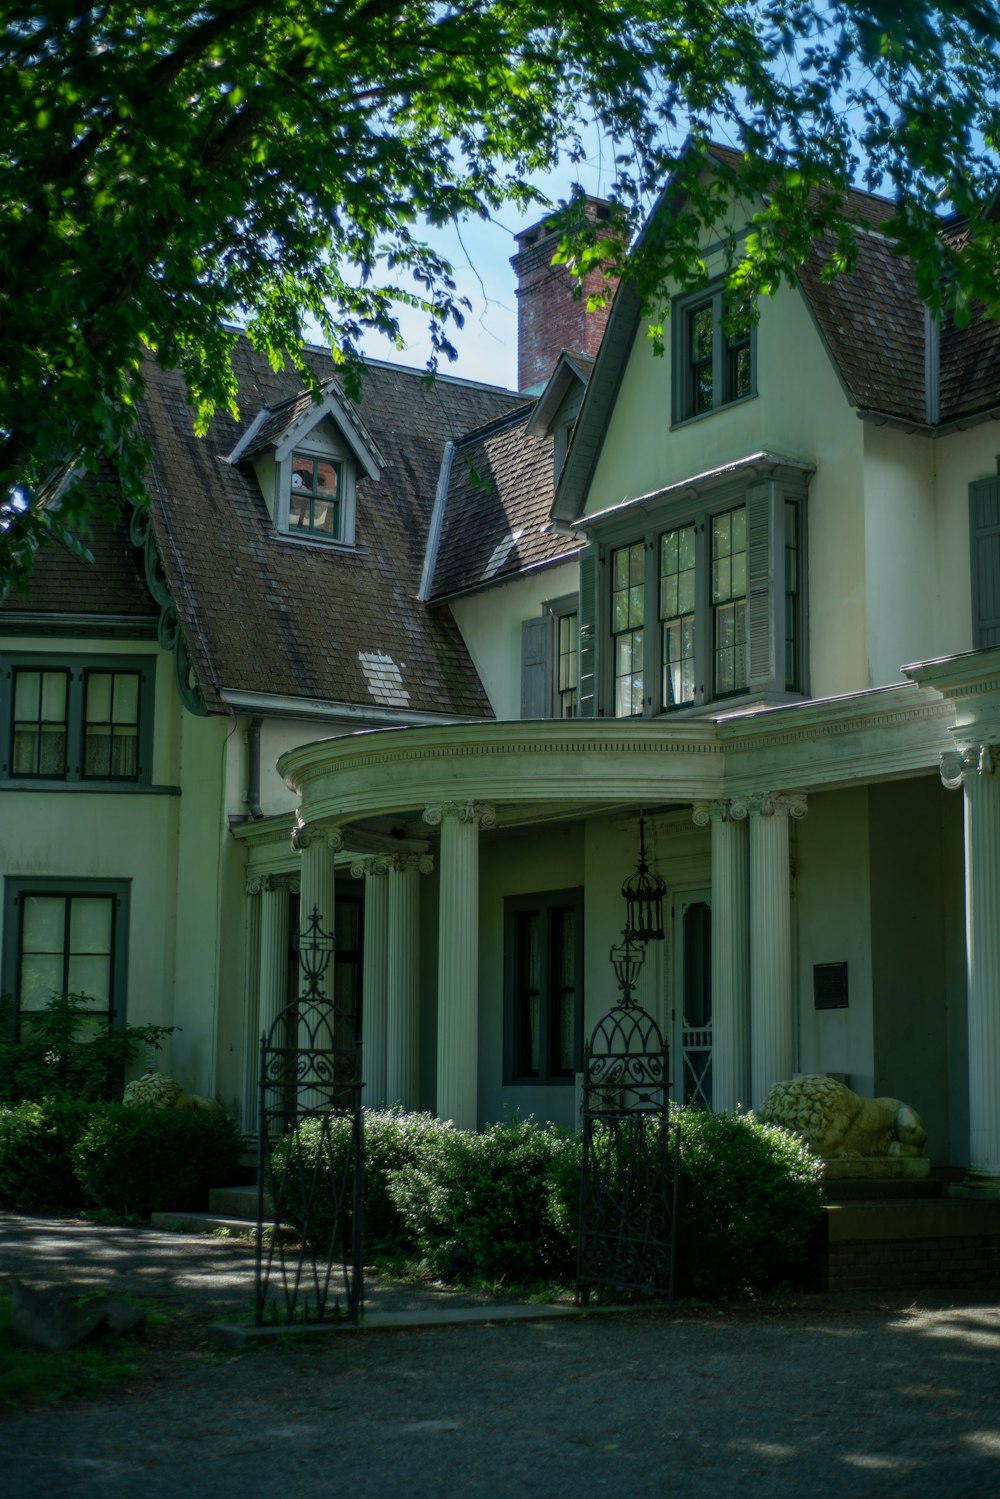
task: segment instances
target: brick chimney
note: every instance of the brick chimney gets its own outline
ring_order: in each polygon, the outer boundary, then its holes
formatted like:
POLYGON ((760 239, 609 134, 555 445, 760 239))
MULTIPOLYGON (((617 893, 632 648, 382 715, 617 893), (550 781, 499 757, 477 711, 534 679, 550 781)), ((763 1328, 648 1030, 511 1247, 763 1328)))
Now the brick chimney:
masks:
MULTIPOLYGON (((602 308, 588 314, 585 302, 590 294, 609 287, 600 269, 591 270, 583 279, 581 295, 572 295, 579 283, 564 266, 551 263, 561 235, 550 216, 515 235, 519 250, 510 260, 518 279, 518 388, 523 392, 538 392, 551 375, 560 353, 564 350, 596 356, 610 309, 610 301, 602 308)), ((585 211, 590 222, 598 223, 609 218, 609 206, 604 200, 588 196, 585 200, 585 211)))

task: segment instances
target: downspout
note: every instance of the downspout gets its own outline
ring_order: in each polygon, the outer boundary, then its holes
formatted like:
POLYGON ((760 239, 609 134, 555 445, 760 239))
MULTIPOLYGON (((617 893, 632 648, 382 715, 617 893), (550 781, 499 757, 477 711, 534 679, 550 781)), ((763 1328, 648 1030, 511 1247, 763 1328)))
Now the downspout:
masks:
POLYGON ((924 420, 929 427, 937 427, 940 422, 940 318, 925 306, 924 311, 924 420))
POLYGON ((260 803, 260 740, 262 720, 261 716, 254 716, 250 720, 247 732, 248 738, 248 776, 247 801, 249 813, 252 820, 259 820, 264 817, 260 803))

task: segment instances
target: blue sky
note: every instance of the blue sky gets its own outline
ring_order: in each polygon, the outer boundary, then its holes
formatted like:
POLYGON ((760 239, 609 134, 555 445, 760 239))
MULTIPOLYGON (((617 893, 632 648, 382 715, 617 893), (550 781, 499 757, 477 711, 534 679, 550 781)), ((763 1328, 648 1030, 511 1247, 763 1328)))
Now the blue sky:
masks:
MULTIPOLYGON (((459 290, 472 303, 463 330, 453 329, 450 336, 459 353, 454 363, 441 361, 440 372, 515 388, 517 376, 517 318, 514 273, 509 261, 516 248, 513 235, 542 217, 543 208, 522 216, 513 207, 490 223, 477 220, 426 235, 431 243, 450 259, 459 290)), ((567 197, 574 182, 579 182, 587 193, 601 196, 610 189, 611 170, 596 138, 591 158, 554 172, 539 181, 539 187, 553 203, 567 197)), ((371 337, 364 346, 368 356, 422 368, 432 352, 424 318, 404 308, 400 319, 407 347, 400 353, 385 341, 371 337)))

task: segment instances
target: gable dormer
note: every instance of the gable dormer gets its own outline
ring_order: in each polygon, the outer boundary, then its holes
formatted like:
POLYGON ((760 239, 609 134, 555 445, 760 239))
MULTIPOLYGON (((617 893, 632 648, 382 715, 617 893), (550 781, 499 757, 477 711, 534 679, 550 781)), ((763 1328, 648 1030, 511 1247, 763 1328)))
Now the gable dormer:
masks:
POLYGON ((569 443, 594 361, 589 355, 563 350, 551 375, 540 394, 526 426, 526 432, 533 437, 551 436, 553 447, 553 480, 557 483, 568 449, 569 443))
POLYGON ((274 407, 262 409, 231 454, 230 463, 252 465, 277 535, 286 540, 351 548, 355 545, 356 485, 362 475, 377 481, 385 462, 351 404, 332 380, 323 387, 318 401, 307 390, 274 407))

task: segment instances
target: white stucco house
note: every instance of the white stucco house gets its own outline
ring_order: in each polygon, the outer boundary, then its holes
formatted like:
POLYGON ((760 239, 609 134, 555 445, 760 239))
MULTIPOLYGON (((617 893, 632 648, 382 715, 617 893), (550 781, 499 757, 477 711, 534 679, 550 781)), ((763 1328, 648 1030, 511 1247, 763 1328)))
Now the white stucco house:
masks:
POLYGON ((933 1158, 995 1195, 1000 1176, 1000 335, 985 318, 959 330, 924 313, 909 269, 878 231, 892 204, 860 192, 852 204, 867 227, 853 275, 823 281, 824 245, 741 335, 724 332, 721 260, 707 247, 708 284, 673 304, 667 356, 655 358, 634 291, 623 282, 604 328, 567 297, 544 223, 518 236, 523 394, 373 364, 358 403, 345 398, 322 351, 310 356, 325 393, 318 404, 238 344, 241 424, 220 416, 198 441, 179 380, 151 369, 143 419, 152 445, 150 505, 125 532, 96 528, 92 569, 56 551, 39 556, 31 596, 0 607, 4 757, 0 787, 3 984, 28 1011, 55 987, 84 988, 121 1017, 177 1024, 167 1066, 189 1090, 217 1093, 253 1130, 256 1051, 261 1029, 295 990, 294 932, 314 906, 338 937, 335 983, 362 1013, 367 1100, 425 1107, 474 1127, 514 1109, 571 1124, 584 1035, 616 998, 608 952, 623 928, 622 880, 635 869, 641 812, 650 862, 669 889, 665 940, 650 944, 637 995, 671 1037, 675 1095, 722 1109, 759 1103, 772 1083, 799 1070, 836 1073, 861 1093, 900 1096, 923 1115, 933 1158))

